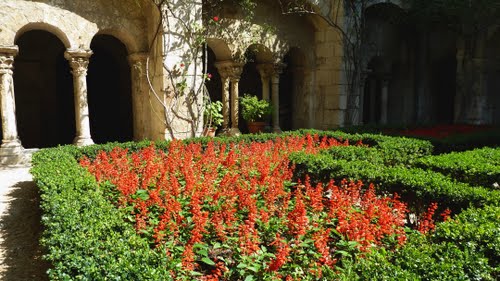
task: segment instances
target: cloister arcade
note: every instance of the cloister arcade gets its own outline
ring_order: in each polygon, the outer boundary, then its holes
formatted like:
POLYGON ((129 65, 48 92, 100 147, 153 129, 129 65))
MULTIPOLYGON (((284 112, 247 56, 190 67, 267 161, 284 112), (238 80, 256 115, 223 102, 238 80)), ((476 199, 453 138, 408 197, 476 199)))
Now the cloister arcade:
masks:
MULTIPOLYGON (((299 128, 331 129, 349 125, 372 124, 462 123, 483 124, 498 124, 500 120, 498 52, 500 33, 496 27, 480 36, 477 50, 467 62, 465 42, 440 22, 424 29, 397 19, 405 18, 406 9, 397 1, 374 1, 366 10, 366 33, 361 37, 363 47, 361 85, 354 93, 347 90, 344 40, 338 31, 316 15, 284 14, 277 2, 258 0, 251 19, 246 18, 240 8, 226 4, 215 11, 206 6, 207 1, 193 3, 175 0, 179 7, 180 14, 189 25, 201 29, 207 50, 206 57, 190 50, 198 48, 188 44, 173 15, 166 21, 159 21, 163 14, 148 0, 84 0, 64 1, 42 0, 3 0, 0 4, 0 107, 2 143, 0 153, 2 159, 22 154, 25 148, 39 148, 73 143, 77 145, 129 140, 183 138, 200 135, 203 128, 187 113, 204 101, 199 97, 193 98, 195 105, 188 105, 172 90, 177 83, 174 68, 184 64, 185 84, 204 85, 203 77, 199 70, 204 69, 213 76, 206 84, 211 99, 222 101, 224 121, 220 132, 237 134, 246 130, 240 116, 238 98, 244 94, 255 95, 271 102, 274 109, 268 130, 276 132, 299 128), (170 112, 175 106, 179 112, 170 112), (462 87, 471 81, 469 88, 462 87)), ((328 13, 324 5, 316 5, 317 13, 328 13)))

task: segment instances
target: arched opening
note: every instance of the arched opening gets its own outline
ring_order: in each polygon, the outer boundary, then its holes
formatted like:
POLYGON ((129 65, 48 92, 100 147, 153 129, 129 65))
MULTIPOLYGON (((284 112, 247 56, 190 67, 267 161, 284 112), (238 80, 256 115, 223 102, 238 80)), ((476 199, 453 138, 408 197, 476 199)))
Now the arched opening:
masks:
MULTIPOLYGON (((255 52, 249 49, 245 54, 247 61, 243 68, 239 85, 239 93, 240 97, 247 94, 252 96, 256 96, 260 99, 262 99, 262 84, 259 73, 257 69, 257 63, 258 65, 256 54, 255 52)), ((242 117, 240 109, 239 124, 239 128, 241 132, 246 133, 248 132, 246 122, 242 117)))
POLYGON ((365 82, 364 88, 363 99, 363 124, 379 124, 381 120, 382 94, 383 80, 387 75, 388 70, 384 63, 384 59, 379 57, 374 57, 370 62, 367 67, 369 72, 365 82))
POLYGON ((14 81, 18 130, 22 145, 26 148, 38 148, 51 147, 64 144, 71 144, 75 134, 75 118, 73 85, 71 72, 68 61, 64 58, 65 46, 56 36, 48 32, 40 30, 32 30, 24 33, 17 38, 16 43, 19 47, 19 53, 15 60, 14 81))
POLYGON ((124 44, 115 37, 108 35, 96 35, 91 42, 91 47, 93 54, 90 59, 87 79, 88 87, 88 97, 91 133, 95 143, 104 143, 112 141, 131 141, 133 138, 133 123, 130 68, 127 59, 127 50, 124 44))
POLYGON ((220 74, 215 66, 216 61, 216 57, 214 51, 209 47, 207 47, 207 53, 206 51, 207 58, 202 60, 207 63, 204 66, 204 71, 206 68, 206 72, 210 77, 205 83, 205 85, 209 95, 211 101, 222 101, 222 86, 220 74))
POLYGON ((257 69, 257 65, 262 62, 258 60, 257 53, 254 49, 249 48, 245 53, 246 63, 243 68, 239 85, 239 92, 241 96, 248 94, 256 96, 260 99, 262 98, 262 84, 261 80, 260 75, 257 69))
POLYGON ((280 76, 279 95, 280 128, 285 131, 288 130, 296 129, 297 118, 296 114, 297 114, 298 101, 303 99, 302 94, 303 96, 304 72, 304 66, 305 58, 302 52, 296 48, 292 48, 285 56, 283 59, 283 63, 285 64, 285 68, 280 76))
POLYGON ((390 3, 381 3, 370 6, 366 11, 366 29, 363 38, 363 45, 365 58, 368 63, 363 70, 368 72, 365 82, 363 95, 361 100, 362 118, 363 124, 395 124, 411 122, 414 117, 415 100, 414 73, 414 52, 411 41, 415 31, 400 20, 405 17, 405 12, 399 7, 390 3))
POLYGON ((488 124, 500 125, 500 51, 500 30, 497 30, 487 43, 486 50, 486 59, 484 62, 483 68, 487 70, 487 76, 485 77, 486 83, 486 92, 484 96, 486 97, 486 105, 483 110, 485 117, 485 123, 488 124))

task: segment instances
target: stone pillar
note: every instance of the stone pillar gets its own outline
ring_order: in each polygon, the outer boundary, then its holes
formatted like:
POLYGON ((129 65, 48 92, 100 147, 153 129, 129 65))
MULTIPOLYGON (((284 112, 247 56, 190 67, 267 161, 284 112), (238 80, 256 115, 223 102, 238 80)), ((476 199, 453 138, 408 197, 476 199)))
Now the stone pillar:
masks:
POLYGON ((18 46, 12 46, 4 47, 0 46, 0 96, 2 127, 3 138, 0 150, 0 156, 7 156, 14 155, 22 151, 23 148, 19 139, 17 129, 15 106, 14 86, 13 75, 13 67, 14 57, 18 52, 18 46))
POLYGON ((133 108, 133 130, 134 140, 138 141, 149 137, 148 130, 150 126, 147 121, 146 114, 147 113, 146 109, 148 105, 148 101, 149 87, 147 79, 147 69, 146 69, 148 54, 146 53, 136 53, 129 55, 128 59, 131 71, 132 106, 133 108))
POLYGON ((372 77, 370 80, 369 90, 370 100, 370 112, 369 123, 377 123, 378 120, 376 120, 377 116, 376 115, 376 99, 377 85, 377 81, 376 79, 372 77))
POLYGON ((257 69, 259 72, 262 84, 262 94, 263 100, 270 101, 270 80, 272 75, 274 71, 273 65, 271 64, 259 64, 258 66, 257 64, 257 69))
POLYGON ((74 97, 75 105, 76 131, 76 136, 73 143, 78 146, 83 146, 93 144, 93 140, 91 139, 89 117, 89 113, 87 97, 87 83, 86 78, 89 60, 90 56, 92 55, 92 51, 88 50, 67 50, 65 53, 65 57, 69 62, 72 69, 71 73, 73 74, 74 97))
POLYGON ((365 95, 364 96, 365 83, 370 80, 368 80, 369 73, 365 71, 361 73, 359 85, 359 91, 358 95, 359 95, 358 115, 358 121, 354 124, 359 125, 363 125, 364 115, 364 107, 365 99, 364 101, 365 95))
POLYGON ((230 118, 230 89, 229 70, 229 66, 232 62, 215 62, 215 66, 218 70, 219 74, 221 78, 222 90, 222 105, 223 103, 222 111, 223 119, 222 130, 222 134, 228 134, 229 130, 230 118))
POLYGON ((481 125, 489 123, 490 119, 490 112, 488 112, 488 108, 487 77, 488 73, 487 66, 488 60, 481 58, 472 58, 472 63, 474 74, 474 80, 472 88, 473 91, 469 92, 469 101, 466 105, 466 118, 465 122, 469 124, 477 125, 481 125))
POLYGON ((231 127, 230 132, 229 130, 230 135, 237 135, 241 134, 239 127, 239 82, 243 68, 243 64, 233 63, 231 70, 231 74, 230 78, 231 84, 231 127))
POLYGON ((387 124, 388 120, 388 97, 389 79, 387 78, 383 78, 381 82, 382 82, 381 95, 381 111, 380 124, 385 125, 387 124))
POLYGON ((276 133, 278 133, 282 132, 279 123, 279 84, 280 74, 281 74, 284 67, 284 65, 282 64, 275 64, 274 67, 274 71, 272 77, 272 105, 273 109, 272 116, 272 131, 276 133))
MULTIPOLYGON (((256 66, 259 72, 261 80, 262 86, 262 98, 268 102, 270 102, 270 81, 272 76, 274 72, 274 68, 272 64, 260 64, 256 66)), ((266 124, 265 131, 267 132, 271 130, 270 123, 270 118, 266 118, 266 124)))

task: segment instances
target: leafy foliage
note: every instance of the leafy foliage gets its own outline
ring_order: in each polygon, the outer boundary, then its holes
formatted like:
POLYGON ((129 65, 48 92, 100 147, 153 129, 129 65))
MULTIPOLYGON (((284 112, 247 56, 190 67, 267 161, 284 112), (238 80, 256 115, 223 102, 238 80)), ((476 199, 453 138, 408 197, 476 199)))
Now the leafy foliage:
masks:
MULTIPOLYGON (((152 151, 150 142, 98 145, 81 148, 69 146, 39 151, 34 156, 32 173, 42 193, 43 223, 47 227, 42 240, 48 251, 46 258, 54 264, 48 275, 54 280, 170 280, 173 272, 178 272, 178 280, 207 280, 199 274, 216 278, 222 276, 236 280, 281 280, 286 277, 317 281, 320 273, 324 280, 438 280, 496 280, 499 276, 499 225, 498 191, 455 182, 443 174, 413 167, 423 157, 429 157, 433 147, 426 141, 366 134, 352 134, 304 130, 281 134, 246 135, 234 138, 201 138, 172 143, 160 141, 152 151), (154 157, 170 157, 170 161, 182 164, 175 174, 180 185, 205 186, 214 176, 222 186, 225 178, 237 176, 247 179, 232 188, 224 193, 262 191, 267 195, 239 196, 245 202, 259 202, 272 199, 270 185, 276 186, 276 179, 284 179, 283 193, 277 197, 275 213, 265 221, 262 212, 256 212, 254 228, 260 233, 253 255, 231 250, 228 245, 253 245, 252 235, 241 235, 252 224, 241 223, 231 231, 229 224, 224 223, 228 239, 223 241, 212 226, 215 216, 209 214, 205 222, 191 214, 197 210, 199 215, 221 209, 229 196, 208 196, 196 199, 195 193, 178 196, 183 210, 175 214, 182 217, 189 230, 180 236, 184 243, 172 243, 164 229, 162 238, 153 236, 163 219, 152 215, 142 216, 142 210, 147 210, 147 214, 162 214, 162 209, 146 204, 144 209, 141 204, 168 197, 166 193, 156 195, 156 181, 172 181, 174 177, 155 176, 154 169, 162 169, 164 161, 146 161, 147 154, 154 157), (378 229, 364 226, 384 224, 382 212, 368 225, 361 223, 364 217, 385 206, 395 206, 391 198, 370 195, 375 189, 358 189, 358 184, 338 181, 336 185, 310 183, 292 184, 287 160, 269 166, 270 172, 266 174, 268 160, 283 153, 286 149, 246 150, 250 147, 270 148, 269 143, 283 143, 286 138, 299 139, 308 133, 313 135, 301 143, 309 152, 294 152, 289 158, 295 165, 295 179, 310 174, 312 180, 323 180, 328 183, 328 177, 348 177, 376 182, 378 191, 396 191, 411 202, 417 202, 423 211, 427 204, 437 200, 441 209, 451 206, 455 214, 470 204, 475 205, 445 223, 438 223, 426 236, 407 229, 407 243, 400 247, 396 238, 403 235, 388 235, 372 244, 386 245, 386 249, 372 246, 362 255, 369 234, 378 229), (115 176, 116 182, 99 177, 100 184, 76 162, 84 155, 106 167, 123 167, 115 176), (139 188, 130 191, 127 200, 122 200, 125 188, 115 189, 133 178, 128 176, 132 164, 142 172, 139 188), (334 203, 340 208, 330 221, 314 209, 332 209, 334 203), (240 176, 223 167, 230 164, 245 168, 240 176), (192 262, 195 270, 180 270, 183 263, 192 262), (253 156, 239 162, 233 152, 253 156), (211 161, 195 156, 202 152, 211 154, 211 161), (115 156, 108 166, 102 157, 106 154, 115 156), (376 203, 378 208, 371 209, 359 202, 376 203), (261 182, 258 189, 252 189, 248 182, 261 182), (214 147, 227 147, 225 153, 218 154, 214 147), (186 164, 189 159, 200 162, 191 167, 186 164), (190 241, 197 232, 202 241, 190 241), (342 147, 327 147, 329 143, 340 143, 342 147), (127 153, 119 152, 116 147, 127 149, 127 153), (304 271, 304 263, 314 270, 304 271), (188 151, 171 149, 189 147, 188 151)), ((251 204, 236 204, 235 218, 253 219, 251 204)), ((265 204, 257 204, 257 210, 270 211, 265 204)), ((387 209, 383 213, 395 214, 387 209)))
POLYGON ((435 171, 440 172, 460 181, 492 188, 496 185, 500 184, 500 148, 489 148, 485 148, 462 152, 454 152, 447 154, 443 154, 435 156, 430 156, 421 158, 416 161, 415 165, 422 168, 431 169, 435 171))
POLYGON ((266 116, 270 115, 272 112, 272 108, 268 101, 264 100, 260 100, 255 96, 250 95, 246 94, 242 97, 240 97, 240 102, 242 110, 242 118, 250 122, 261 120, 266 116))

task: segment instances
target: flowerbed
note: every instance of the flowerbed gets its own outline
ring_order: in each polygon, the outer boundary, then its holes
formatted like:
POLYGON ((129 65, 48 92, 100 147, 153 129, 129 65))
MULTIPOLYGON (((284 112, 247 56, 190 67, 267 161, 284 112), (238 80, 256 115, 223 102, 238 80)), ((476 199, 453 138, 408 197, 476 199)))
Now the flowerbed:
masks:
MULTIPOLYGON (((45 257, 54 265, 49 271, 50 280, 173 280, 220 280, 319 280, 356 280, 497 280, 499 272, 498 207, 498 192, 464 184, 457 184, 444 175, 428 170, 410 168, 422 157, 432 153, 432 146, 426 141, 366 134, 362 135, 307 130, 281 134, 247 135, 237 138, 194 139, 181 142, 157 143, 154 150, 150 142, 99 145, 80 148, 69 146, 43 150, 34 155, 32 174, 41 191, 44 231, 42 244, 48 249, 45 257), (437 232, 433 231, 436 206, 432 206, 417 227, 425 236, 402 227, 401 217, 408 207, 397 198, 375 196, 372 187, 362 185, 359 181, 330 183, 329 176, 341 179, 342 174, 354 179, 375 180, 377 192, 396 191, 407 198, 428 203, 439 200, 438 212, 450 206, 457 212, 471 203, 480 208, 467 210, 449 222, 436 224, 437 232), (99 181, 87 171, 98 163, 107 172, 99 174, 99 181), (162 219, 167 210, 181 221, 162 219), (179 193, 175 196, 164 191, 174 188, 177 180, 179 193), (84 168, 76 161, 88 156, 84 168), (320 134, 317 138, 305 137, 307 133, 320 134), (347 139, 359 145, 347 146, 347 139), (127 183, 135 183, 137 187, 128 188, 127 183), (311 181, 306 180, 305 173, 310 173, 311 181), (228 199, 236 193, 236 200, 228 199), (406 196, 413 191, 414 198, 406 196), (392 209, 399 204, 398 212, 392 209)), ((422 204, 421 211, 428 208, 422 204)))
POLYGON ((140 235, 146 238, 152 246, 165 253, 170 261, 165 266, 171 270, 171 278, 180 279, 219 280, 223 275, 226 280, 255 280, 290 278, 317 278, 335 275, 335 264, 343 255, 366 251, 378 244, 390 248, 404 243, 406 237, 403 226, 407 210, 405 204, 399 201, 397 197, 376 197, 373 185, 365 188, 360 182, 344 182, 312 186, 306 178, 303 184, 294 185, 291 181, 293 170, 287 157, 289 153, 299 151, 310 154, 334 146, 347 146, 349 141, 342 142, 326 137, 321 140, 307 137, 292 137, 261 143, 237 144, 230 147, 223 145, 219 147, 210 142, 204 151, 200 144, 184 144, 177 141, 171 142, 167 153, 159 152, 152 147, 128 155, 127 150, 117 148, 110 153, 99 153, 94 161, 85 158, 81 162, 105 188, 113 202, 126 213, 140 235))

